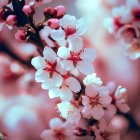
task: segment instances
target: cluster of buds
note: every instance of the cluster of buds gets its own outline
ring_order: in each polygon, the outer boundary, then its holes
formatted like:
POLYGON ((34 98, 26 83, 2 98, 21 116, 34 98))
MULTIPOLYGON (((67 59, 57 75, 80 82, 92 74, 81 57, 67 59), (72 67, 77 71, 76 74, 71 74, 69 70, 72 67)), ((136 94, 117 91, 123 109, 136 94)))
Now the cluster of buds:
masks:
POLYGON ((136 59, 140 58, 140 25, 139 27, 140 19, 140 4, 139 0, 133 0, 135 1, 127 0, 126 3, 126 5, 123 5, 118 7, 114 7, 112 10, 112 17, 107 18, 104 22, 104 26, 107 28, 110 33, 112 33, 116 34, 116 37, 120 39, 122 39, 128 44, 127 47, 127 55, 132 59, 136 59))

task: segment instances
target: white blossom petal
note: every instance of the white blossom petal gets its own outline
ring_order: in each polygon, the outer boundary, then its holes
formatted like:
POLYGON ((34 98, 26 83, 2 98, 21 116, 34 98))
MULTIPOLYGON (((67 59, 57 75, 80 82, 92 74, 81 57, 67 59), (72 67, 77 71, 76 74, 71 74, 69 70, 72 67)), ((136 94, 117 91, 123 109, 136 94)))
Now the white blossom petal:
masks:
POLYGON ((51 88, 50 88, 48 93, 50 98, 55 98, 60 96, 61 90, 59 88, 55 87, 51 88))
POLYGON ((112 99, 109 95, 100 95, 100 97, 99 102, 103 105, 107 105, 111 103, 112 99))
POLYGON ((82 96, 82 104, 84 105, 88 105, 89 103, 90 102, 88 97, 86 96, 82 96))
POLYGON ((68 60, 62 60, 61 63, 62 66, 65 70, 70 71, 74 69, 74 66, 72 61, 68 60))
POLYGON ((43 53, 44 57, 47 61, 51 61, 52 62, 56 61, 57 57, 56 53, 50 48, 49 47, 45 47, 43 53))
POLYGON ((44 140, 48 139, 52 140, 56 140, 56 138, 54 136, 54 131, 52 130, 44 130, 41 134, 41 136, 40 137, 44 140))
POLYGON ((35 80, 38 82, 43 82, 47 81, 49 77, 49 73, 46 71, 41 69, 39 70, 35 73, 35 80))
POLYGON ((94 106, 92 110, 92 114, 93 118, 97 119, 95 120, 100 120, 103 116, 104 115, 104 111, 102 107, 103 106, 98 105, 96 106, 94 106))
POLYGON ((76 25, 77 29, 76 34, 81 35, 85 34, 87 31, 89 26, 87 24, 88 22, 86 18, 82 18, 78 20, 77 21, 77 27, 76 25))
POLYGON ((94 68, 92 64, 93 63, 91 63, 87 61, 79 61, 77 65, 78 70, 83 74, 86 75, 92 74, 94 72, 94 68))
POLYGON ((59 20, 60 26, 63 26, 61 27, 66 28, 68 26, 74 26, 76 22, 76 20, 75 16, 68 15, 64 15, 64 17, 63 18, 59 20))
POLYGON ((81 86, 79 82, 76 78, 72 77, 69 77, 69 78, 65 80, 66 84, 73 92, 77 93, 81 90, 81 86))
POLYGON ((31 64, 38 70, 39 69, 41 69, 45 68, 45 64, 46 64, 45 60, 40 56, 38 56, 36 57, 31 60, 31 64))
POLYGON ((51 36, 54 40, 59 41, 60 40, 64 40, 65 36, 65 32, 60 28, 57 30, 52 30, 51 32, 51 36))
POLYGON ((70 50, 74 52, 78 52, 82 50, 83 46, 83 40, 78 36, 71 36, 68 38, 69 46, 70 50))
POLYGON ((108 86, 102 86, 99 90, 99 94, 102 95, 109 95, 109 90, 108 86))
POLYGON ((85 48, 81 54, 80 57, 82 59, 90 62, 94 61, 96 57, 96 53, 94 49, 92 48, 85 48))
POLYGON ((54 72, 51 79, 52 79, 52 84, 53 82, 56 87, 60 87, 62 85, 63 79, 61 75, 57 73, 54 72))
POLYGON ((73 98, 73 94, 71 90, 67 87, 62 87, 62 90, 61 88, 62 93, 60 95, 61 100, 64 101, 69 101, 73 98))
POLYGON ((50 120, 50 128, 53 130, 60 130, 63 126, 63 122, 58 118, 54 118, 50 120))
POLYGON ((61 58, 66 59, 70 57, 70 50, 68 48, 64 47, 60 47, 58 50, 57 55, 61 58))
POLYGON ((87 85, 85 89, 85 94, 90 97, 94 97, 98 95, 98 87, 94 85, 87 85))

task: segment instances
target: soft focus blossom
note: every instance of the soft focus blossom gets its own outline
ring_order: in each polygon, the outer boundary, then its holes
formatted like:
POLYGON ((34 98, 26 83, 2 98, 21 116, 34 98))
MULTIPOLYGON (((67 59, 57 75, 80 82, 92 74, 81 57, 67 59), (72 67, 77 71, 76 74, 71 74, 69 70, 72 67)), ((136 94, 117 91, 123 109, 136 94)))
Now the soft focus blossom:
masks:
POLYGON ((59 118, 53 118, 52 120, 51 118, 50 125, 50 129, 46 130, 43 131, 41 135, 41 138, 44 140, 49 140, 47 139, 52 140, 74 140, 75 138, 75 136, 73 134, 74 130, 74 126, 70 123, 68 122, 64 122, 66 123, 62 122, 59 118))
POLYGON ((9 0, 0 0, 0 8, 7 5, 9 2, 9 0))
POLYGON ((116 127, 111 124, 108 124, 105 120, 101 120, 99 123, 99 129, 96 129, 95 132, 96 140, 121 140, 120 137, 120 132, 115 128, 116 127))
POLYGON ((121 86, 118 86, 116 91, 115 92, 116 105, 121 112, 125 113, 129 111, 130 109, 130 108, 127 103, 127 96, 126 89, 121 86))
POLYGON ((75 105, 69 102, 62 102, 58 104, 57 105, 58 109, 61 114, 61 116, 67 120, 67 121, 72 123, 76 122, 76 123, 80 120, 81 116, 79 108, 75 105))
POLYGON ((102 118, 104 114, 104 110, 103 107, 110 104, 112 100, 110 96, 109 95, 109 90, 108 88, 104 86, 100 87, 98 87, 94 85, 87 85, 85 91, 85 96, 82 97, 82 103, 84 106, 83 110, 82 111, 85 117, 87 116, 88 118, 91 117, 92 117, 98 120, 102 118))

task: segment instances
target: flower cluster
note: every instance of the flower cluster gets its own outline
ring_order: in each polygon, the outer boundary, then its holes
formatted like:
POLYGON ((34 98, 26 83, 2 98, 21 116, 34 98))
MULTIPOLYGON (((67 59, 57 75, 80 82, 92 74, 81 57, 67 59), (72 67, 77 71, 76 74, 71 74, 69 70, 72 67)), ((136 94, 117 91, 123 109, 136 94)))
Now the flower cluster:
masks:
POLYGON ((107 28, 110 33, 116 33, 117 38, 121 39, 122 38, 127 44, 128 42, 127 49, 127 55, 132 59, 136 59, 140 58, 140 28, 139 24, 140 18, 139 16, 140 12, 140 4, 139 0, 133 0, 135 1, 129 0, 127 0, 125 5, 117 7, 115 7, 112 9, 112 13, 111 17, 107 18, 104 22, 104 26, 107 28))
MULTIPOLYGON (((116 87, 115 83, 113 86, 104 84, 100 77, 96 75, 93 64, 96 58, 96 52, 94 48, 86 47, 83 38, 84 33, 87 31, 86 18, 82 18, 77 20, 75 16, 65 14, 65 7, 61 5, 54 8, 48 7, 44 9, 44 17, 38 24, 34 20, 35 8, 42 3, 47 3, 52 0, 14 0, 8 1, 10 0, 2 1, 0 3, 0 24, 1 22, 0 30, 5 23, 10 28, 15 26, 19 28, 14 37, 19 41, 31 41, 36 45, 39 55, 32 58, 31 63, 35 70, 35 81, 41 83, 42 89, 47 90, 49 97, 58 99, 56 105, 57 109, 60 113, 60 116, 66 121, 64 122, 57 118, 53 118, 50 122, 50 129, 42 132, 41 137, 44 140, 50 139, 51 140, 75 140, 75 135, 80 136, 84 136, 89 135, 95 137, 100 140, 110 139, 110 134, 114 133, 106 123, 99 125, 106 116, 111 119, 119 112, 126 113, 130 110, 127 104, 127 98, 126 89, 121 86, 116 87), (96 129, 84 128, 80 128, 76 126, 82 119, 94 123, 96 129), (9 6, 10 3, 13 6, 9 6)), ((139 48, 139 27, 137 23, 139 19, 138 11, 135 11, 135 5, 132 6, 128 0, 128 10, 125 10, 124 15, 120 14, 124 8, 117 8, 113 10, 113 18, 108 19, 104 24, 112 23, 112 25, 109 29, 110 32, 118 32, 125 37, 125 35, 129 32, 130 37, 128 41, 134 45, 128 48, 130 49, 139 48), (126 15, 131 14, 128 20, 126 15)), ((33 86, 32 72, 31 75, 25 75, 22 79, 21 87, 30 88, 24 83, 29 83, 33 86)), ((111 138, 114 139, 119 140, 119 136, 118 134, 111 138)), ((134 51, 136 52, 135 56, 139 57, 138 51, 134 51)))

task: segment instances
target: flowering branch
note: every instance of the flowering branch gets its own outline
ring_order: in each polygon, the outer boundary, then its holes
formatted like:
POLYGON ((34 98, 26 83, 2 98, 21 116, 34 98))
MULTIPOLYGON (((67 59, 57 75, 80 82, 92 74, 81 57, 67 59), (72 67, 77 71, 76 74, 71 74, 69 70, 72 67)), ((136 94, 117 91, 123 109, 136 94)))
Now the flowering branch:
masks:
MULTIPOLYGON (((130 109, 127 103, 127 98, 126 89, 121 86, 116 86, 113 82, 113 86, 107 85, 103 85, 101 78, 96 75, 93 64, 96 58, 96 51, 92 48, 85 47, 82 37, 87 30, 87 20, 83 18, 77 20, 74 16, 68 15, 65 14, 65 7, 61 5, 54 8, 48 7, 44 9, 44 18, 37 25, 34 21, 33 17, 35 13, 35 8, 38 3, 44 1, 33 1, 33 3, 28 3, 24 0, 12 0, 13 10, 6 5, 10 2, 2 6, 1 19, 9 28, 16 26, 20 28, 15 35, 15 38, 19 41, 30 41, 36 44, 38 51, 40 55, 32 58, 31 63, 36 70, 35 77, 36 82, 40 82, 42 89, 47 90, 50 98, 60 98, 60 102, 56 105, 61 117, 65 119, 65 123, 59 118, 55 118, 51 119, 50 124, 50 130, 44 130, 41 135, 41 138, 46 139, 71 139, 71 140, 75 139, 75 136, 91 136, 95 139, 108 139, 112 136, 112 139, 117 138, 117 140, 120 140, 120 132, 116 130, 116 126, 110 127, 112 119, 119 111, 122 114, 127 113, 130 109), (81 118, 90 123, 87 123, 87 128, 82 128, 75 125, 81 121, 81 118), (95 126, 92 130, 91 126, 95 126), (80 77, 81 74, 83 78, 80 77)), ((31 66, 26 62, 24 61, 8 49, 6 47, 2 46, 1 50, 7 53, 14 58, 19 60, 21 63, 31 66)), ((130 122, 130 127, 133 123, 134 128, 139 128, 129 114, 124 115, 130 122)))

